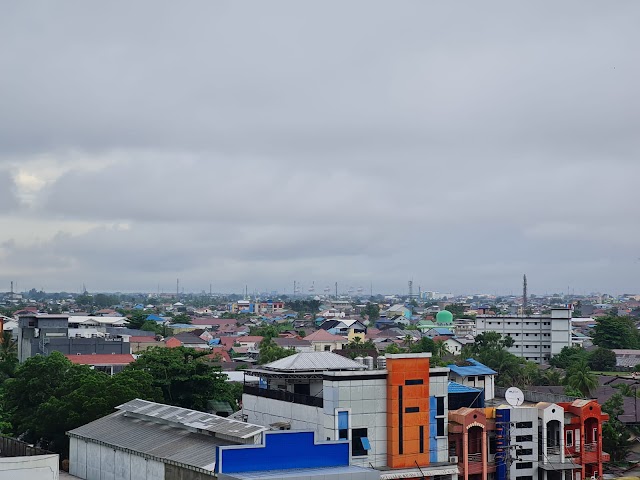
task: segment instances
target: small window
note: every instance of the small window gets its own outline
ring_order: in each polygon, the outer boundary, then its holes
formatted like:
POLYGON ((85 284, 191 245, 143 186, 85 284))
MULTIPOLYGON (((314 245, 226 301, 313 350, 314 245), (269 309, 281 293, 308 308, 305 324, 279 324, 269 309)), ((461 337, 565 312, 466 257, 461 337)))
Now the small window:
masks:
POLYGON ((533 468, 533 463, 531 462, 518 462, 520 463, 516 463, 516 469, 529 469, 533 468))
POLYGON ((467 377, 468 382, 469 381, 471 381, 475 382, 475 376, 471 376, 467 377))
POLYGON ((533 455, 533 449, 523 449, 521 448, 516 451, 517 456, 533 455))
POLYGON ((532 428, 533 425, 532 422, 517 422, 515 426, 516 428, 520 428, 524 429, 528 428, 532 428))
POLYGON ((533 477, 531 476, 518 476, 517 475, 516 480, 533 480, 533 477))
POLYGON ((324 347, 324 351, 330 351, 330 345, 325 345, 324 347))
POLYGON ((348 440, 348 435, 349 420, 348 418, 349 412, 345 411, 338 411, 338 440, 348 440))
POLYGON ((497 450, 497 440, 495 436, 491 436, 493 437, 489 437, 489 454, 495 454, 497 450))
POLYGON ((568 447, 572 447, 573 445, 573 431, 570 430, 566 432, 566 446, 568 447))
POLYGON ((444 418, 438 418, 436 419, 437 425, 437 436, 441 437, 446 435, 445 434, 445 425, 444 418))
POLYGON ((444 401, 445 397, 436 397, 436 403, 437 407, 436 410, 436 415, 443 415, 445 414, 444 401))
POLYGON ((533 439, 532 435, 518 435, 520 436, 516 436, 516 442, 529 442, 533 441, 533 439))

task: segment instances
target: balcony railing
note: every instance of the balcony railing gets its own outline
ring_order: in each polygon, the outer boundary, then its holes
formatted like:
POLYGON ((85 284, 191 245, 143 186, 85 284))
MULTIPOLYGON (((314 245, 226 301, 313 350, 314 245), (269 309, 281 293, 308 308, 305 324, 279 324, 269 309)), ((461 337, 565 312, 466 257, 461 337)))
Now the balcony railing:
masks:
POLYGON ((482 462, 482 453, 475 453, 471 454, 468 454, 468 461, 471 462, 482 462))
POLYGON ((549 455, 560 455, 561 451, 559 444, 558 446, 548 446, 546 450, 546 454, 549 455))
POLYGON ((244 386, 243 393, 256 396, 293 403, 317 407, 323 407, 323 399, 320 397, 294 393, 282 390, 277 390, 262 388, 253 385, 245 384, 244 386))
POLYGON ((590 443, 584 444, 584 451, 587 452, 596 452, 597 450, 597 442, 593 443, 590 443))

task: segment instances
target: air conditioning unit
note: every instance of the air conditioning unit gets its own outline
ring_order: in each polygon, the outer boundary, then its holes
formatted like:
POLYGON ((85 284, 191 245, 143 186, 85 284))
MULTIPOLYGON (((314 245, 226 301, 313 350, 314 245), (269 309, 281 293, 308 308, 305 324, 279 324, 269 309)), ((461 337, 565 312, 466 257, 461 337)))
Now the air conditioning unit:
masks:
POLYGON ((456 464, 458 463, 458 456, 450 456, 449 459, 449 463, 456 464))

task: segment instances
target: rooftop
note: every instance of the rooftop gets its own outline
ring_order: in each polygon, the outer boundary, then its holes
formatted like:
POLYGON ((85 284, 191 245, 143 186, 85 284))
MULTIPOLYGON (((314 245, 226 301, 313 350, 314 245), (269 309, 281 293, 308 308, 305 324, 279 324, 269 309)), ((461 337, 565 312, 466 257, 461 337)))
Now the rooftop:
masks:
POLYGON ((263 366, 264 369, 269 370, 294 372, 313 371, 338 370, 365 370, 366 366, 350 359, 331 352, 311 352, 309 353, 298 353, 270 363, 263 366))
POLYGON ((498 373, 488 367, 473 359, 469 358, 470 359, 465 360, 473 365, 465 366, 460 366, 453 364, 447 365, 453 373, 463 377, 479 375, 494 375, 498 373))

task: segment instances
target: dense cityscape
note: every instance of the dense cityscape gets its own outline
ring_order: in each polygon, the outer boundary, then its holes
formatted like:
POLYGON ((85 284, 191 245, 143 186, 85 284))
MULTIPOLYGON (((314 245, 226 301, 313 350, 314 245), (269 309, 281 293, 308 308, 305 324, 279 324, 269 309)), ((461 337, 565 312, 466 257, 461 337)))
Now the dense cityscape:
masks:
MULTIPOLYGON (((300 451, 305 460, 294 465, 307 471, 322 466, 324 475, 362 474, 369 478, 409 478, 420 464, 421 475, 473 479, 476 474, 499 479, 499 474, 556 479, 554 471, 576 470, 584 478, 625 471, 634 464, 640 360, 640 294, 529 295, 524 275, 521 295, 451 295, 409 287, 406 294, 364 296, 362 290, 339 294, 299 292, 294 295, 186 293, 177 290, 173 294, 16 291, 12 288, 2 295, 2 431, 46 455, 52 451, 70 473, 87 479, 119 466, 102 458, 101 448, 126 449, 130 466, 127 474, 134 478, 134 457, 146 458, 180 471, 211 472, 221 476, 252 469, 279 470, 278 461, 243 456, 255 466, 239 466, 231 448, 226 471, 220 464, 226 445, 246 444, 246 439, 231 437, 228 430, 241 421, 255 430, 251 442, 269 447, 266 431, 310 432, 312 438, 348 448, 346 464, 324 465, 322 449, 307 448, 300 451), (201 461, 180 458, 177 451, 155 456, 156 445, 143 446, 125 433, 144 427, 150 434, 167 423, 176 437, 164 432, 172 442, 194 429, 181 418, 205 411, 197 422, 213 431, 211 442, 203 437, 197 448, 216 453, 217 468, 209 455, 201 461), (422 394, 412 394, 403 401, 417 404, 393 413, 398 375, 406 379, 399 385, 430 385, 422 394), (413 409, 432 412, 417 422, 419 438, 410 437, 413 409), (396 439, 399 424, 408 431, 396 439), (465 432, 467 422, 477 426, 465 432), (104 431, 108 423, 116 430, 104 431)), ((292 436, 288 449, 305 440, 292 436)))

